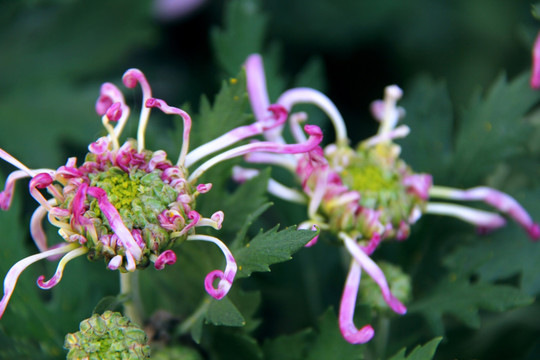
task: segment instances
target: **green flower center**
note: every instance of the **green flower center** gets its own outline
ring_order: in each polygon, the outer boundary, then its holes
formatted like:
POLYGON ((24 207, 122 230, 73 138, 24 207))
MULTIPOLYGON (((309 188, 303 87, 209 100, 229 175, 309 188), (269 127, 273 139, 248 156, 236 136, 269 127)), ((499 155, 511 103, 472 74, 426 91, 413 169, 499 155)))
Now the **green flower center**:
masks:
MULTIPOLYGON (((167 206, 175 201, 178 193, 169 185, 164 183, 161 179, 158 171, 147 173, 141 170, 136 169, 132 170, 128 173, 117 167, 111 167, 107 171, 90 175, 91 185, 99 187, 106 191, 108 199, 118 211, 127 227, 132 229, 134 228, 143 229, 150 223, 156 224, 158 214, 167 209, 167 206)), ((90 209, 98 216, 104 217, 101 213, 97 201, 93 200, 90 205, 90 209)))

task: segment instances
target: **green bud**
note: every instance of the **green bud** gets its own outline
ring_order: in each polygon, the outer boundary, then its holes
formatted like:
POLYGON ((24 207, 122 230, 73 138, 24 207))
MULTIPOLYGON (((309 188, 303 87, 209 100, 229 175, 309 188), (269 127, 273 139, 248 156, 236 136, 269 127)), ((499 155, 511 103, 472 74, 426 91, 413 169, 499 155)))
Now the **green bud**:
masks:
MULTIPOLYGON (((381 261, 377 263, 385 275, 392 294, 401 302, 405 304, 411 299, 412 288, 411 287, 411 280, 409 275, 405 274, 400 267, 386 262, 381 261)), ((375 311, 386 314, 393 314, 393 313, 384 300, 379 287, 369 275, 362 277, 359 293, 359 301, 366 304, 370 305, 375 311)))
POLYGON ((150 358, 150 348, 147 337, 143 330, 133 323, 127 318, 116 312, 107 311, 101 315, 94 314, 91 318, 84 320, 80 323, 80 331, 72 334, 67 334, 65 339, 64 348, 68 350, 67 359, 88 359, 121 360, 128 359, 133 360, 150 358))

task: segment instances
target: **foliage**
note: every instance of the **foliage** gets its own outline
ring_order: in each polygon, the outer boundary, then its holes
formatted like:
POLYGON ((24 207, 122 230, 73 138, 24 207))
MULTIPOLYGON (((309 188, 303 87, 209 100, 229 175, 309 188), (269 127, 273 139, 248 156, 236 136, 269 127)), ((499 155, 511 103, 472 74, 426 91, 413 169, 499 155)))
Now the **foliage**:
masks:
MULTIPOLYGON (((397 82, 405 92, 400 104, 407 112, 402 122, 411 128, 409 137, 398 140, 402 158, 417 172, 431 173, 438 185, 464 187, 488 185, 509 193, 524 205, 536 220, 540 219, 540 127, 539 94, 528 85, 530 50, 538 28, 528 2, 455 1, 446 3, 423 0, 410 4, 395 0, 376 2, 348 0, 232 0, 207 3, 191 13, 168 22, 157 17, 151 8, 159 2, 52 0, 40 1, 3 2, 0 14, 0 41, 5 45, 0 56, 0 146, 31 167, 58 168, 71 156, 82 157, 88 144, 103 134, 93 107, 102 81, 120 82, 120 76, 126 68, 139 67, 156 83, 155 95, 189 111, 194 123, 191 149, 253 119, 246 91, 243 63, 251 52, 263 53, 271 102, 288 87, 309 86, 324 92, 338 105, 354 141, 373 135, 374 123, 368 112, 370 102, 381 97, 384 86, 397 82)), ((316 234, 295 228, 306 217, 305 205, 287 205, 267 194, 269 176, 291 180, 276 169, 260 169, 260 175, 240 185, 230 180, 231 167, 243 161, 237 159, 221 164, 204 175, 203 180, 214 183, 211 191, 197 199, 197 210, 206 215, 221 209, 226 215, 221 231, 208 230, 229 246, 240 268, 230 293, 220 301, 210 298, 203 289, 205 275, 222 265, 222 256, 212 245, 186 241, 175 246, 178 262, 162 271, 147 269, 139 273, 142 309, 153 350, 161 358, 185 352, 195 359, 366 359, 415 360, 501 357, 526 360, 540 357, 538 317, 540 286, 540 243, 531 242, 516 224, 482 235, 454 219, 425 216, 414 226, 408 241, 382 244, 373 260, 392 262, 411 277, 413 292, 405 317, 391 317, 370 311, 360 296, 354 324, 373 324, 376 338, 366 345, 351 345, 341 337, 336 312, 349 258, 345 257, 336 238, 322 230, 317 248, 302 248, 316 234)), ((75 332, 80 321, 107 310, 119 311, 128 299, 118 294, 118 274, 105 269, 104 264, 80 258, 68 264, 62 282, 48 292, 35 287, 35 278, 55 272, 55 263, 36 263, 23 273, 0 325, 0 359, 56 359, 65 357, 64 335, 75 332)), ((35 203, 28 194, 24 180, 18 186, 11 209, 0 214, 1 243, 0 274, 6 274, 13 263, 36 252, 27 229, 35 203)), ((166 151, 180 151, 181 121, 162 122, 149 138, 150 143, 166 142, 166 151)), ((309 121, 325 128, 325 143, 334 138, 324 113, 309 107, 297 108, 308 113, 309 121)), ((138 93, 125 92, 134 113, 141 105, 138 93)), ((1 163, 1 177, 4 181, 12 166, 1 163)), ((59 242, 57 233, 47 230, 50 243, 59 242)), ((127 132, 134 134, 136 129, 128 125, 127 132)), ((538 4, 532 10, 538 18, 538 4)))

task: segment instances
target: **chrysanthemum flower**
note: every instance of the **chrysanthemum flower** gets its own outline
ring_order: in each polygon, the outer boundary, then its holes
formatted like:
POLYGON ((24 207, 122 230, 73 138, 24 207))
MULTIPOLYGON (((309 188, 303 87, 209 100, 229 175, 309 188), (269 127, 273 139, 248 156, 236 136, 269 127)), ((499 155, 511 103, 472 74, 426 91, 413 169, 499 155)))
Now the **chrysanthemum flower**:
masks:
POLYGON ((5 190, 0 193, 0 207, 6 211, 10 206, 16 181, 30 176, 30 193, 40 204, 31 218, 31 234, 40 252, 18 262, 9 270, 4 282, 4 295, 0 302, 0 318, 4 312, 19 276, 26 267, 39 260, 61 256, 55 275, 46 281, 43 275, 37 281, 39 287, 47 290, 60 282, 65 265, 74 258, 86 254, 90 260, 104 259, 109 269, 130 272, 147 267, 152 262, 157 270, 175 262, 177 257, 170 247, 184 241, 204 241, 216 244, 224 254, 226 262, 225 270, 214 270, 207 275, 204 283, 207 292, 218 300, 228 294, 237 270, 235 259, 225 244, 215 237, 196 233, 198 227, 221 228, 224 216, 221 210, 207 218, 195 211, 196 197, 211 190, 212 184, 198 183, 199 177, 214 165, 222 161, 251 152, 288 153, 306 152, 318 145, 323 137, 317 126, 305 126, 311 138, 300 144, 287 145, 266 141, 255 142, 232 148, 208 159, 190 173, 188 169, 205 158, 241 140, 257 135, 282 124, 287 119, 282 115, 245 126, 239 127, 189 152, 189 140, 192 123, 190 116, 182 110, 168 105, 163 100, 152 98, 151 89, 143 73, 136 69, 130 69, 123 75, 123 82, 129 89, 141 85, 144 106, 141 112, 136 140, 130 138, 121 146, 119 140, 129 115, 129 109, 120 90, 111 83, 104 83, 95 107, 108 134, 89 145, 89 151, 83 163, 77 166, 77 158, 69 158, 66 164, 56 169, 30 169, 0 148, 0 157, 18 168, 7 178, 5 190), (183 142, 178 160, 173 164, 162 149, 154 152, 145 148, 145 132, 151 108, 157 108, 166 114, 179 115, 183 120, 183 142), (49 247, 41 221, 46 217, 56 227, 64 242, 49 247), (45 189, 50 197, 44 196, 45 189))
MULTIPOLYGON (((433 186, 431 175, 414 173, 408 165, 399 157, 401 148, 392 140, 407 136, 410 130, 406 125, 398 125, 398 121, 405 115, 405 111, 396 104, 403 94, 400 88, 394 85, 386 88, 384 100, 375 101, 371 108, 373 116, 381 123, 377 134, 363 141, 354 149, 350 147, 344 122, 335 105, 323 94, 314 89, 298 88, 288 90, 281 95, 272 107, 280 106, 282 112, 288 114, 291 133, 296 142, 304 142, 306 137, 299 124, 307 119, 304 113, 290 113, 295 104, 310 103, 318 106, 327 114, 334 126, 336 141, 324 148, 317 147, 308 153, 295 155, 249 154, 245 157, 248 162, 278 165, 295 173, 303 191, 292 189, 271 179, 268 190, 274 195, 287 200, 308 204, 308 220, 301 224, 300 228, 317 227, 335 234, 342 240, 352 259, 341 301, 339 316, 339 325, 344 338, 351 343, 365 343, 373 337, 374 331, 370 324, 358 330, 353 323, 353 318, 362 270, 366 271, 378 285, 385 301, 394 312, 404 315, 406 308, 391 292, 384 273, 370 257, 381 241, 390 239, 405 240, 409 235, 411 226, 424 214, 438 214, 454 216, 473 224, 483 231, 494 229, 504 225, 506 219, 497 213, 479 210, 451 203, 432 202, 433 198, 468 201, 482 201, 517 221, 535 241, 540 237, 540 228, 513 198, 494 189, 483 187, 464 190, 433 186)), ((261 56, 253 55, 246 60, 247 86, 252 108, 257 121, 265 121, 277 115, 268 111, 270 107, 261 56)), ((283 125, 268 130, 265 135, 269 140, 285 143, 282 133, 283 125)), ((234 176, 239 182, 257 174, 253 169, 236 168, 234 176)))

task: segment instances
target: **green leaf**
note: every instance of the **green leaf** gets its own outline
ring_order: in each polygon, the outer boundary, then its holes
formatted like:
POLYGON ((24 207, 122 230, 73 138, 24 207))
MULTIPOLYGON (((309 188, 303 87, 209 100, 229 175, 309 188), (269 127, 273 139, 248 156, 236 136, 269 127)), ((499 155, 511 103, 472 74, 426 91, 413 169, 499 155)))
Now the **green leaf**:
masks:
POLYGON ((422 346, 418 346, 413 349, 408 356, 405 356, 406 349, 404 348, 402 349, 392 357, 388 360, 432 360, 435 353, 439 344, 443 337, 437 337, 422 346))
POLYGON ((409 308, 410 313, 419 313, 423 315, 434 332, 439 335, 443 335, 443 315, 452 315, 469 327, 474 328, 480 328, 480 317, 479 313, 480 309, 498 312, 531 304, 535 299, 521 292, 516 288, 504 285, 495 285, 484 283, 470 283, 467 279, 456 278, 454 273, 450 278, 441 280, 429 295, 413 303, 409 308))
POLYGON ((243 316, 229 299, 226 297, 220 300, 212 299, 206 313, 205 318, 208 322, 214 325, 235 326, 245 326, 245 320, 243 316))
POLYGON ((248 56, 253 53, 261 53, 267 22, 267 16, 262 13, 260 9, 261 4, 259 0, 235 0, 228 3, 225 9, 224 29, 213 28, 211 33, 211 37, 217 59, 226 72, 231 75, 236 74, 248 56))
POLYGON ((460 277, 476 275, 480 281, 488 282, 507 278, 521 273, 520 287, 526 294, 533 295, 540 293, 540 278, 537 274, 540 270, 540 254, 537 243, 532 242, 523 234, 523 230, 516 225, 512 225, 481 238, 472 238, 469 242, 457 247, 454 251, 444 258, 445 265, 460 277))
POLYGON ((212 105, 206 96, 202 96, 198 114, 194 117, 193 124, 193 128, 199 130, 192 132, 190 142, 190 148, 195 150, 195 147, 208 142, 222 135, 226 132, 234 128, 248 123, 247 109, 248 101, 246 89, 246 85, 245 72, 238 67, 234 71, 237 77, 229 79, 229 81, 223 81, 220 91, 216 96, 212 105))
POLYGON ((264 342, 263 349, 265 356, 265 360, 293 360, 304 359, 309 343, 313 341, 315 334, 313 329, 306 329, 295 334, 289 335, 283 335, 276 338, 267 340, 264 342))
POLYGON ((488 173, 492 172, 497 164, 522 151, 525 136, 530 129, 528 125, 523 121, 523 117, 538 100, 540 96, 538 92, 530 91, 529 76, 526 72, 509 83, 503 75, 499 77, 484 97, 476 95, 459 122, 454 155, 451 166, 453 170, 452 174, 457 182, 466 186, 473 186, 480 182, 488 173))
POLYGON ((338 326, 338 320, 332 308, 330 308, 323 314, 319 320, 317 328, 317 335, 313 342, 309 348, 306 360, 324 360, 329 359, 352 360, 363 359, 363 346, 348 343, 342 336, 338 326))
POLYGON ((260 232, 255 238, 244 246, 232 250, 238 265, 238 269, 237 278, 248 277, 254 272, 266 272, 270 271, 269 265, 282 262, 292 259, 292 255, 310 241, 317 234, 310 230, 297 230, 293 227, 277 232, 278 226, 272 229, 264 233, 260 232))
POLYGON ((401 145, 402 151, 402 156, 416 172, 427 172, 431 174, 437 179, 444 177, 444 169, 448 164, 451 151, 452 130, 453 124, 452 106, 445 82, 433 80, 425 75, 416 79, 407 89, 403 100, 399 105, 406 109, 406 117, 400 121, 409 126, 411 130, 410 135, 398 141, 401 145))

